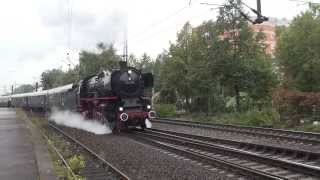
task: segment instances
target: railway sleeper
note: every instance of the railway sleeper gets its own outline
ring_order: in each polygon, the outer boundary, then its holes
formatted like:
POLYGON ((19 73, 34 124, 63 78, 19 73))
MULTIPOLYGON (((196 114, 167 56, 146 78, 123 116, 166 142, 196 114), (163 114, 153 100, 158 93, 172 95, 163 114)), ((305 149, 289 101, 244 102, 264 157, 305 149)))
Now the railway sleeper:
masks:
POLYGON ((174 144, 180 145, 182 146, 186 146, 186 145, 191 148, 205 150, 205 151, 214 152, 219 154, 223 154, 229 156, 236 156, 240 158, 245 158, 246 160, 250 160, 262 163, 267 163, 270 165, 279 167, 304 174, 307 174, 313 176, 320 176, 320 173, 319 168, 306 166, 307 165, 299 164, 295 163, 273 158, 273 154, 270 154, 270 157, 260 156, 247 152, 237 150, 228 148, 222 148, 222 147, 197 141, 186 138, 179 137, 171 135, 167 135, 168 137, 157 135, 146 133, 140 133, 145 136, 149 136, 149 138, 157 139, 163 141, 167 143, 174 142, 174 144), (185 139, 181 141, 176 140, 179 139, 185 139))

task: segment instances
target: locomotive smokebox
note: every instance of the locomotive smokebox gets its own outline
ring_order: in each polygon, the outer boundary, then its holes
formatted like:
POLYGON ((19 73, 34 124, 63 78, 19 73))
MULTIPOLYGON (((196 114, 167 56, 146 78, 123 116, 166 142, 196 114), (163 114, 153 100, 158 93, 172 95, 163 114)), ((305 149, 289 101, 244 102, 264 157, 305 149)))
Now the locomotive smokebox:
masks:
POLYGON ((111 81, 111 86, 114 93, 121 97, 137 97, 143 94, 143 81, 141 81, 141 72, 138 70, 134 68, 130 67, 125 67, 125 66, 121 69, 117 71, 116 71, 112 74, 111 81))

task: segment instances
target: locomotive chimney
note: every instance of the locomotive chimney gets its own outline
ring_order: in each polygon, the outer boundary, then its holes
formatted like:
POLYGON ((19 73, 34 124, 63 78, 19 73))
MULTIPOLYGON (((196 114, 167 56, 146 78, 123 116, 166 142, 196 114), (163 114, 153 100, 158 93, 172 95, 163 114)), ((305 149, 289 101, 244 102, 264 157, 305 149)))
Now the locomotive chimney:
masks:
POLYGON ((125 61, 120 61, 119 63, 120 67, 120 70, 127 69, 127 62, 125 61))

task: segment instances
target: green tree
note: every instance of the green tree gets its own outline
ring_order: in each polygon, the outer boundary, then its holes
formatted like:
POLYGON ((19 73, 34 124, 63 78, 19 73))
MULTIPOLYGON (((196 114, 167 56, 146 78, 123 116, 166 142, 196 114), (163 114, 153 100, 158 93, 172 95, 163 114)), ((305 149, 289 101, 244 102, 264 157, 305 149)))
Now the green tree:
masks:
POLYGON ((272 71, 270 57, 267 56, 265 52, 264 38, 264 34, 260 33, 256 34, 252 32, 247 22, 239 12, 242 8, 238 0, 230 0, 220 12, 217 22, 217 26, 222 40, 220 43, 222 48, 218 48, 218 51, 222 50, 222 53, 217 54, 225 54, 219 57, 216 62, 218 66, 214 64, 213 65, 220 68, 219 74, 220 72, 221 82, 230 89, 233 89, 236 100, 236 107, 237 111, 240 111, 240 91, 248 92, 249 94, 257 99, 263 99, 261 97, 266 97, 270 91, 270 90, 275 84, 275 76, 272 71))
POLYGON ((140 62, 137 68, 142 70, 142 72, 153 72, 154 65, 154 61, 152 60, 150 56, 149 56, 145 53, 141 56, 140 61, 140 62))
POLYGON ((128 65, 134 67, 136 67, 139 63, 138 59, 134 54, 130 54, 128 58, 128 65))
POLYGON ((190 111, 190 102, 192 94, 192 90, 190 80, 190 70, 191 38, 192 26, 187 22, 182 29, 177 35, 177 40, 175 44, 170 44, 169 55, 169 61, 165 62, 165 66, 162 68, 161 77, 164 86, 163 88, 167 91, 176 91, 181 98, 186 102, 186 108, 190 111))
POLYGON ((80 77, 79 72, 79 66, 77 65, 72 69, 67 70, 69 71, 64 72, 61 78, 61 85, 65 85, 67 84, 74 83, 78 82, 80 77))
POLYGON ((107 46, 102 43, 98 43, 97 46, 98 52, 81 51, 80 56, 80 72, 81 78, 84 78, 90 75, 96 74, 97 73, 103 70, 110 70, 114 68, 118 67, 118 64, 121 59, 121 57, 120 56, 116 54, 116 49, 111 45, 107 46))
POLYGON ((161 68, 166 61, 168 60, 169 56, 167 51, 163 51, 162 53, 158 55, 154 63, 153 71, 154 79, 154 88, 155 92, 160 92, 162 86, 161 81, 161 68))
POLYGON ((154 64, 155 64, 151 57, 145 53, 139 58, 139 59, 133 55, 134 54, 129 55, 128 59, 128 63, 129 65, 138 69, 142 71, 143 72, 153 72, 154 64))
POLYGON ((53 70, 48 70, 43 72, 41 75, 41 83, 44 90, 53 88, 64 84, 62 80, 63 76, 64 76, 64 72, 62 70, 58 69, 51 69, 53 70))
POLYGON ((319 7, 310 4, 310 9, 294 18, 292 22, 289 27, 282 29, 278 34, 279 41, 278 41, 276 49, 276 56, 279 61, 281 71, 283 72, 284 85, 290 88, 294 88, 301 91, 320 91, 320 79, 317 77, 320 73, 320 22, 319 7))
MULTIPOLYGON (((223 104, 226 96, 236 96, 237 111, 240 111, 240 92, 243 92, 255 100, 261 100, 270 97, 270 89, 276 85, 276 77, 272 70, 271 63, 271 58, 265 53, 264 34, 253 32, 246 21, 237 11, 243 7, 235 0, 229 0, 221 11, 216 22, 205 22, 199 26, 193 28, 188 22, 177 35, 177 39, 175 43, 171 43, 167 60, 162 63, 160 73, 160 78, 161 90, 169 94, 177 93, 178 98, 186 102, 187 110, 194 111, 205 111, 208 115, 212 106, 219 107, 223 104)), ((219 109, 215 108, 215 111, 219 109)))
POLYGON ((14 89, 13 94, 17 94, 24 93, 33 92, 34 88, 35 89, 32 85, 28 84, 25 84, 21 85, 18 87, 14 89))

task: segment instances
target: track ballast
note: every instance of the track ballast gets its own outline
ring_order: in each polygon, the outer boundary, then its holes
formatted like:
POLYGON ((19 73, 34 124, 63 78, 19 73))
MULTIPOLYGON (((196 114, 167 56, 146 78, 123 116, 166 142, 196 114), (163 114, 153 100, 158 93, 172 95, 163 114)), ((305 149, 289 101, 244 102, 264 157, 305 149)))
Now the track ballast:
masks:
POLYGON ((195 137, 192 137, 193 135, 188 134, 187 137, 173 133, 162 131, 162 132, 155 130, 148 130, 144 132, 136 131, 134 134, 136 138, 153 145, 190 158, 205 164, 224 168, 225 169, 248 178, 259 179, 317 179, 320 175, 320 167, 309 165, 290 160, 279 159, 262 153, 256 153, 248 151, 242 149, 238 149, 217 144, 199 139, 199 136, 195 137))

